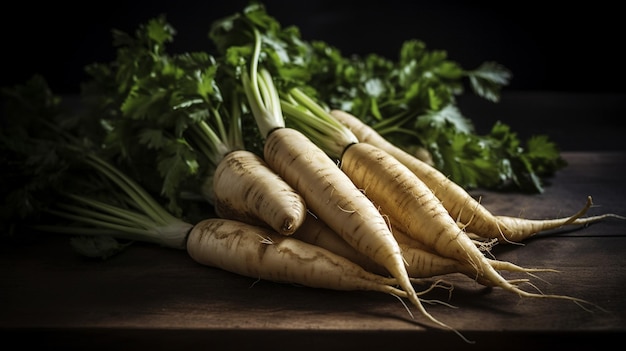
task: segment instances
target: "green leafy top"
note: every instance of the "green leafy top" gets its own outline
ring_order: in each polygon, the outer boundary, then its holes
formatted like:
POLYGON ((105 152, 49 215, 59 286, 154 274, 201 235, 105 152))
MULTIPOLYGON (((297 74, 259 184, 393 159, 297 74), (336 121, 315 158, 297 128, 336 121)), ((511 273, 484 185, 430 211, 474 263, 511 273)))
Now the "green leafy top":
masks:
MULTIPOLYGON (((5 106, 13 116, 23 116, 10 123, 3 121, 1 146, 3 164, 9 165, 3 175, 3 225, 10 227, 15 217, 50 216, 51 201, 59 194, 49 189, 76 189, 77 193, 63 195, 63 213, 77 215, 76 208, 89 208, 89 212, 81 212, 81 217, 90 218, 96 215, 111 222, 115 216, 118 225, 130 218, 153 221, 138 213, 120 220, 118 214, 128 215, 135 207, 132 197, 112 193, 114 182, 68 149, 50 128, 33 129, 43 120, 64 130, 71 130, 83 147, 95 148, 99 157, 139 184, 160 203, 167 202, 167 211, 177 219, 187 215, 199 191, 204 191, 212 170, 227 151, 243 148, 260 153, 262 138, 269 128, 246 122, 252 120, 256 106, 248 104, 241 78, 247 76, 259 89, 255 94, 260 107, 269 109, 274 117, 284 118, 286 126, 298 127, 296 111, 313 111, 293 92, 300 92, 317 103, 320 112, 335 107, 356 115, 393 143, 411 152, 421 148, 427 149, 435 166, 457 183, 467 188, 478 187, 542 192, 542 178, 565 166, 556 146, 545 136, 536 136, 523 143, 505 123, 496 123, 486 135, 477 134, 471 120, 459 110, 455 98, 469 87, 473 93, 493 103, 499 102, 501 89, 507 85, 511 75, 507 69, 494 62, 487 62, 469 71, 448 58, 445 51, 428 49, 420 40, 408 40, 401 46, 397 60, 390 60, 375 54, 345 57, 338 49, 320 41, 305 41, 296 27, 283 27, 257 2, 252 2, 241 11, 210 24, 209 38, 218 49, 215 57, 206 52, 168 53, 167 48, 177 34, 163 16, 152 19, 131 35, 114 29, 113 34, 116 58, 111 62, 86 66, 90 80, 84 83, 79 111, 61 111, 59 99, 43 86, 43 78, 36 79, 16 90, 4 89, 5 106), (32 143, 21 137, 35 131, 38 141, 32 143), (102 212, 111 205, 125 210, 115 214, 102 212), (252 56, 260 69, 249 70, 252 56), (91 174, 82 180, 75 174, 91 174), (280 107, 286 114, 276 113, 280 107), (278 94, 266 94, 274 89, 278 94)), ((310 136, 331 134, 332 126, 321 122, 322 127, 310 128, 310 136)), ((320 136, 318 143, 331 155, 337 155, 342 143, 322 145, 320 136)), ((81 226, 110 233, 117 231, 92 221, 81 226)), ((343 140, 344 135, 331 138, 336 141, 343 140)), ((210 200, 210 190, 203 195, 210 200)))
MULTIPOLYGON (((336 48, 322 41, 305 41, 296 27, 282 27, 279 22, 268 14, 262 4, 253 2, 240 12, 217 21, 212 26, 209 35, 229 64, 235 66, 251 54, 254 30, 259 32, 262 45, 259 61, 271 74, 281 95, 288 94, 291 89, 296 87, 327 108, 342 109, 360 118, 388 140, 410 152, 423 148, 429 152, 432 163, 454 181, 467 188, 482 187, 497 189, 515 189, 531 192, 542 192, 541 177, 550 175, 565 165, 556 146, 544 136, 533 137, 524 145, 504 123, 498 122, 487 135, 478 135, 471 120, 463 116, 456 103, 456 96, 463 93, 468 85, 475 94, 494 103, 499 102, 501 90, 513 76, 506 68, 496 62, 486 62, 474 69, 466 69, 448 58, 444 50, 429 50, 424 42, 417 39, 408 40, 400 47, 398 60, 394 61, 373 53, 363 56, 345 56, 336 48), (534 145, 539 143, 546 146, 541 153, 534 145)), ((290 116, 285 116, 288 125, 290 116)))
POLYGON ((26 82, 13 88, 6 87, 1 90, 3 106, 0 134, 0 160, 3 164, 2 179, 0 186, 3 201, 0 213, 4 233, 13 233, 14 227, 22 221, 37 221, 40 216, 40 211, 48 206, 54 199, 54 195, 49 193, 49 189, 62 187, 66 174, 72 163, 73 152, 64 147, 64 142, 59 135, 44 125, 62 125, 59 116, 68 116, 61 104, 61 99, 52 93, 43 77, 35 76, 26 82))
MULTIPOLYGON (((6 233, 13 234, 16 227, 26 226, 30 228, 76 235, 103 238, 115 238, 156 243, 173 248, 184 249, 190 224, 174 216, 162 207, 161 203, 133 179, 114 166, 98 138, 104 133, 89 133, 84 127, 94 128, 63 107, 61 99, 52 93, 43 78, 36 76, 25 84, 1 90, 4 104, 3 120, 6 125, 2 130, 1 155, 6 163, 8 176, 4 175, 2 185, 3 200, 3 225, 8 226, 6 233)), ((93 249, 95 241, 81 240, 74 244, 83 251, 85 243, 91 243, 90 249, 82 252, 97 256, 106 256, 125 246, 107 245, 107 253, 93 249)))
POLYGON ((109 147, 117 149, 135 170, 135 174, 142 178, 150 178, 151 174, 146 175, 144 161, 157 166, 160 179, 152 179, 151 183, 161 184, 161 193, 170 199, 169 210, 181 215, 180 199, 186 193, 201 193, 207 200, 212 201, 212 184, 209 177, 227 152, 245 148, 241 116, 245 111, 237 86, 224 76, 215 58, 206 52, 193 52, 174 55, 167 52, 165 45, 172 41, 175 32, 161 15, 138 28, 134 37, 119 31, 114 31, 114 42, 117 48, 117 58, 107 65, 94 65, 89 68, 94 81, 85 90, 85 95, 117 96, 109 105, 113 114, 108 118, 111 128, 108 140, 109 147), (108 72, 108 79, 101 79, 102 72, 108 72), (113 80, 115 84, 108 89, 109 80, 113 80), (110 89, 107 94, 101 95, 102 90, 110 89))

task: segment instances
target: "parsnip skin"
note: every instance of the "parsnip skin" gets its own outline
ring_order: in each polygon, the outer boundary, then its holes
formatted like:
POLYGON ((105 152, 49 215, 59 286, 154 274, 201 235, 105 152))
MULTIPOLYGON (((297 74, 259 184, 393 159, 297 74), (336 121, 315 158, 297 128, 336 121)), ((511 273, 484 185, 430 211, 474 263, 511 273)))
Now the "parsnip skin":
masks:
POLYGON ((385 214, 389 216, 399 229, 410 237, 424 244, 426 248, 438 254, 458 261, 473 268, 478 279, 492 285, 525 297, 554 298, 570 300, 585 303, 589 302, 572 297, 561 295, 546 295, 527 292, 503 278, 494 268, 465 232, 457 226, 457 224, 434 194, 418 177, 399 161, 383 150, 363 142, 347 149, 342 159, 342 168, 357 186, 365 191, 367 195, 385 214))
POLYGON ((346 258, 362 267, 368 271, 387 276, 389 273, 384 267, 376 263, 371 259, 350 245, 331 228, 319 218, 315 218, 313 215, 309 214, 303 224, 293 235, 294 238, 301 240, 310 244, 318 246, 328 250, 336 254, 346 258))
POLYGON ((408 275, 400 247, 391 232, 385 219, 378 210, 326 153, 299 131, 289 128, 279 128, 272 131, 266 138, 264 149, 264 159, 282 178, 302 195, 309 209, 354 248, 385 268, 396 279, 399 286, 406 292, 411 303, 419 309, 420 313, 436 324, 446 328, 450 328, 433 317, 423 307, 408 275))
POLYGON ((431 165, 417 158, 401 149, 387 140, 368 125, 362 122, 359 118, 341 110, 333 110, 330 114, 347 127, 356 135, 360 142, 374 145, 393 156, 408 168, 426 184, 440 201, 450 215, 458 221, 458 225, 467 231, 485 238, 497 238, 501 242, 521 242, 542 231, 553 229, 566 225, 583 225, 609 217, 621 217, 611 214, 592 217, 587 219, 581 218, 589 207, 591 199, 589 197, 587 204, 577 213, 567 217, 544 220, 538 220, 510 217, 496 216, 483 206, 464 189, 431 165))
MULTIPOLYGON (((393 231, 394 236, 397 240, 407 264, 407 272, 411 278, 427 278, 454 273, 469 273, 472 277, 476 276, 474 270, 469 270, 461 262, 432 253, 423 248, 424 246, 417 247, 417 242, 403 234, 399 230, 395 229, 393 231)), ((294 238, 301 240, 313 245, 321 247, 346 258, 371 272, 382 275, 389 275, 388 271, 384 268, 356 250, 351 246, 321 220, 309 215, 304 223, 293 235, 294 238)))
POLYGON ((307 287, 349 291, 362 290, 375 291, 407 297, 405 292, 394 287, 396 280, 371 273, 350 261, 327 250, 289 236, 280 235, 267 228, 255 226, 238 221, 218 218, 212 218, 198 222, 190 232, 187 242, 187 252, 193 260, 201 264, 222 269, 234 273, 256 279, 261 279, 281 283, 299 284, 307 287))
POLYGON ((301 226, 306 217, 307 208, 304 199, 263 161, 260 157, 249 151, 239 150, 228 153, 218 165, 213 178, 215 199, 215 209, 220 217, 234 219, 246 219, 252 224, 260 225, 265 224, 272 228, 277 232, 284 235, 290 235, 301 226))
POLYGON ((381 265, 385 266, 405 290, 413 291, 405 269, 400 250, 383 217, 369 200, 321 149, 299 131, 289 128, 281 128, 273 131, 266 139, 264 150, 264 159, 282 178, 302 195, 311 211, 336 232, 353 247, 381 265))

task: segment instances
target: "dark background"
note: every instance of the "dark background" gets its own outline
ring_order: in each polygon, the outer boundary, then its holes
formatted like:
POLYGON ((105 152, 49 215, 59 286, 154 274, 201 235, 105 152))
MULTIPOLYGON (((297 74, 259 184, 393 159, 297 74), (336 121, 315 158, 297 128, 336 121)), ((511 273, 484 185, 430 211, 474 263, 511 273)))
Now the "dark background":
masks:
MULTIPOLYGON (((389 0, 372 2, 327 0, 303 1, 265 0, 267 11, 284 25, 295 25, 299 27, 305 40, 321 39, 337 46, 345 54, 364 54, 375 52, 394 59, 403 40, 416 38, 424 41, 430 49, 445 49, 451 59, 470 69, 485 61, 496 61, 510 69, 514 76, 508 90, 550 90, 584 92, 624 92, 623 20, 619 9, 596 1, 572 3, 556 6, 549 2, 529 1, 518 2, 498 1, 409 1, 389 0)), ((112 60, 114 56, 110 31, 113 27, 132 33, 138 25, 159 14, 165 14, 178 33, 170 48, 174 51, 212 50, 207 34, 211 21, 242 9, 248 0, 208 1, 120 1, 67 3, 54 1, 37 4, 25 1, 12 3, 12 9, 2 10, 3 60, 2 86, 11 85, 21 82, 38 72, 47 78, 53 90, 60 94, 78 93, 80 82, 85 79, 83 67, 91 62, 112 60)))
MULTIPOLYGON (((409 1, 391 0, 372 2, 349 0, 317 0, 303 1, 265 0, 266 10, 284 26, 297 25, 304 40, 323 40, 339 48, 344 55, 376 53, 395 60, 403 41, 420 38, 428 48, 447 51, 448 58, 471 70, 486 61, 497 61, 513 73, 511 83, 503 89, 501 103, 493 104, 468 93, 457 98, 462 113, 474 122, 478 133, 487 133, 496 121, 503 121, 524 140, 532 135, 545 134, 563 150, 626 150, 624 118, 626 111, 624 33, 621 9, 602 1, 555 4, 548 1, 472 1, 449 0, 409 1)), ((3 37, 1 86, 20 84, 36 73, 45 76, 54 92, 60 95, 76 95, 80 90, 80 83, 87 79, 82 68, 93 62, 109 62, 115 55, 111 33, 113 27, 132 34, 138 26, 163 13, 178 33, 169 48, 171 52, 214 51, 207 34, 213 21, 242 10, 249 0, 209 1, 176 0, 126 1, 113 0, 74 3, 48 2, 35 5, 25 1, 12 4, 12 10, 0 13, 3 37)))

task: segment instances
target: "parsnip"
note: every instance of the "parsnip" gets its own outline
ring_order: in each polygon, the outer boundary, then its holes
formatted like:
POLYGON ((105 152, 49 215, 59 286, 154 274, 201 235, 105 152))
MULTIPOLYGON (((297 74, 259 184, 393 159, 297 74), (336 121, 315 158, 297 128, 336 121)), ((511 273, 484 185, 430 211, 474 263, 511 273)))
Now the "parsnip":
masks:
POLYGON ((483 206, 464 189, 455 183, 434 167, 411 155, 385 139, 373 129, 362 122, 359 118, 341 110, 332 110, 330 114, 351 130, 361 142, 374 145, 392 155, 407 167, 427 185, 440 201, 450 215, 458 221, 460 226, 467 231, 486 238, 497 238, 502 242, 520 242, 542 231, 553 229, 566 225, 584 225, 610 217, 625 218, 614 214, 608 214, 582 218, 591 204, 591 197, 579 212, 567 217, 544 220, 538 220, 500 216, 496 216, 483 206))
POLYGON ((251 152, 243 150, 237 150, 227 154, 217 167, 213 178, 215 195, 214 206, 217 214, 223 218, 243 220, 255 225, 268 225, 280 234, 290 235, 301 226, 306 217, 306 205, 303 198, 277 174, 271 169, 263 159, 251 152))

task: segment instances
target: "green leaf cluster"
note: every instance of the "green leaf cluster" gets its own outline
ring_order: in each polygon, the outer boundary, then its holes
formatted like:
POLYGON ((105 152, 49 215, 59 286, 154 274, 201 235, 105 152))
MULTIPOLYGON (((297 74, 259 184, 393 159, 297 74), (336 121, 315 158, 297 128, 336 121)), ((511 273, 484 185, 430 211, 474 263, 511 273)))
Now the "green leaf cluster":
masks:
POLYGON ((93 127, 93 120, 80 120, 84 116, 66 107, 60 97, 53 95, 43 77, 36 76, 24 84, 2 90, 3 106, 3 125, 1 131, 0 154, 5 165, 1 190, 3 197, 1 209, 3 236, 13 238, 35 230, 73 235, 72 246, 85 256, 106 258, 122 250, 134 241, 146 241, 177 249, 184 248, 187 232, 192 226, 164 209, 157 196, 148 192, 135 180, 120 170, 103 142, 106 138, 105 127, 93 127))
POLYGON ((88 67, 92 80, 85 85, 83 91, 83 100, 95 109, 102 109, 102 105, 108 106, 111 114, 103 117, 109 126, 107 145, 125 160, 136 176, 147 184, 152 184, 150 191, 158 191, 169 200, 168 209, 177 214, 183 213, 183 197, 187 195, 196 196, 215 167, 227 152, 243 148, 246 137, 255 146, 255 129, 243 128, 242 117, 247 111, 241 100, 240 88, 214 56, 204 51, 173 54, 167 50, 167 44, 172 42, 176 33, 164 16, 159 16, 140 26, 133 35, 118 31, 113 31, 116 58, 111 62, 88 67), (158 173, 147 171, 156 168, 158 173), (244 137, 244 129, 249 130, 244 137))
MULTIPOLYGON (((489 102, 498 103, 503 89, 513 76, 506 68, 494 62, 486 62, 473 69, 466 69, 448 57, 446 51, 429 49, 419 38, 401 44, 395 61, 373 53, 361 56, 345 56, 339 49, 321 41, 306 41, 296 26, 284 27, 268 13, 260 2, 252 1, 241 10, 208 24, 207 51, 173 53, 167 48, 175 39, 176 31, 163 15, 139 25, 133 34, 112 29, 112 41, 115 57, 111 62, 95 63, 84 67, 89 79, 82 83, 80 99, 66 104, 48 88, 44 78, 37 76, 19 87, 3 88, 3 115, 0 145, 2 162, 6 166, 2 182, 2 221, 9 228, 17 217, 22 221, 47 214, 59 189, 90 199, 65 197, 68 206, 93 206, 97 203, 106 203, 125 210, 136 208, 127 196, 113 196, 111 180, 84 160, 88 149, 144 189, 161 205, 176 218, 187 216, 200 200, 211 198, 205 191, 213 170, 225 154, 235 149, 246 149, 261 154, 263 140, 242 86, 242 81, 258 42, 258 64, 269 73, 260 80, 262 85, 270 75, 281 98, 287 101, 295 90, 325 109, 342 109, 360 118, 390 141, 410 152, 426 149, 434 165, 461 186, 534 192, 543 191, 543 179, 565 166, 557 146, 546 136, 534 136, 523 143, 506 123, 498 122, 484 135, 477 134, 472 120, 462 114, 455 99, 468 90, 489 102), (212 44, 217 54, 209 54, 212 44)), ((299 123, 286 117, 285 124, 296 128, 299 123)))
POLYGON ((281 95, 286 95, 294 87, 303 91, 324 106, 349 112, 361 119, 389 140, 407 151, 426 149, 432 159, 433 164, 461 186, 468 188, 478 187, 539 192, 543 191, 541 180, 566 165, 557 147, 544 136, 534 136, 524 143, 502 122, 497 122, 486 135, 479 135, 474 128, 473 121, 462 115, 455 98, 468 90, 489 102, 499 103, 502 90, 513 76, 507 68, 495 62, 486 62, 473 69, 467 69, 450 59, 445 50, 431 50, 419 39, 406 40, 400 47, 397 61, 385 58, 373 52, 363 56, 344 56, 339 49, 321 41, 305 41, 296 27, 284 27, 266 12, 262 4, 253 2, 242 11, 217 21, 211 27, 210 36, 230 66, 241 67, 252 52, 253 30, 261 33, 261 54, 258 62, 273 75, 281 95))

